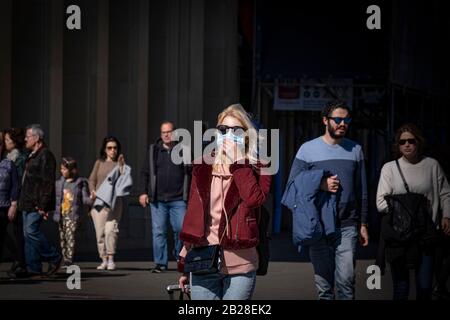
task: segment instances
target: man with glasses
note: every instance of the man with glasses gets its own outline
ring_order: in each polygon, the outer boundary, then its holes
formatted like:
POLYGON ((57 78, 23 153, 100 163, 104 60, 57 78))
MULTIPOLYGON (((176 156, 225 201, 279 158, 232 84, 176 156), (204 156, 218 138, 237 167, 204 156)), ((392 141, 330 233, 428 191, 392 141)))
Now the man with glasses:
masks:
POLYGON ((333 195, 335 199, 335 217, 330 217, 334 223, 332 232, 313 242, 309 247, 310 258, 315 272, 315 283, 319 299, 335 299, 334 282, 336 282, 337 295, 338 299, 354 299, 355 277, 355 252, 358 235, 363 246, 368 246, 368 201, 364 158, 361 146, 345 137, 351 122, 350 109, 341 101, 331 101, 325 107, 322 113, 322 121, 325 128, 324 135, 303 144, 300 148, 294 160, 289 177, 290 182, 303 172, 309 170, 318 170, 324 174, 318 180, 315 206, 321 206, 328 195, 333 195))
POLYGON ((27 127, 25 140, 27 149, 31 151, 26 161, 25 170, 22 180, 22 187, 19 199, 18 210, 23 211, 23 219, 25 243, 25 254, 29 274, 33 277, 42 277, 42 261, 49 262, 49 268, 46 275, 51 275, 55 273, 59 270, 62 260, 62 256, 54 246, 50 244, 48 240, 40 230, 41 223, 48 218, 48 212, 55 210, 55 184, 56 162, 54 155, 44 144, 44 133, 40 125, 35 124, 27 127))
POLYGON ((182 227, 190 185, 190 166, 187 164, 174 164, 171 158, 171 152, 176 144, 172 139, 172 135, 175 128, 172 122, 166 121, 161 124, 160 131, 160 138, 147 149, 145 160, 141 172, 140 188, 141 194, 139 200, 140 204, 145 208, 150 204, 152 225, 153 253, 155 266, 151 271, 153 273, 160 273, 166 271, 168 263, 167 232, 169 222, 171 224, 174 236, 174 245, 173 256, 177 259, 182 247, 182 243, 179 237, 179 233, 182 227))

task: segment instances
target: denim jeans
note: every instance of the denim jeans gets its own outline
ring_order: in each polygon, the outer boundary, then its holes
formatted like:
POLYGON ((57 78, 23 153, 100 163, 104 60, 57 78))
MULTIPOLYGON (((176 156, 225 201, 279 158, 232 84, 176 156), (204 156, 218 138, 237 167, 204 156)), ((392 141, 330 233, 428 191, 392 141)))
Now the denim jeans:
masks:
POLYGON ((355 259, 356 245, 358 237, 358 232, 356 226, 350 226, 339 229, 331 237, 323 238, 316 243, 310 246, 310 258, 314 268, 315 285, 318 292, 318 298, 322 300, 330 300, 335 298, 334 287, 334 282, 336 282, 337 299, 350 300, 355 299, 355 259))
POLYGON ((25 255, 29 273, 42 273, 42 260, 53 264, 59 263, 61 259, 61 255, 55 247, 51 245, 40 229, 43 218, 38 212, 23 212, 23 221, 25 244, 25 255))
POLYGON ((256 280, 256 272, 254 271, 244 274, 240 274, 230 275, 217 273, 202 275, 195 275, 191 274, 191 296, 192 300, 250 300, 254 291, 256 280))
MULTIPOLYGON (((422 255, 422 261, 415 271, 416 287, 416 300, 431 300, 432 296, 433 272, 433 256, 422 255)), ((410 283, 410 269, 407 268, 406 263, 402 259, 390 263, 392 276, 394 293, 393 298, 395 300, 408 300, 410 283)))
POLYGON ((151 208, 152 226, 153 250, 154 262, 157 264, 162 265, 167 267, 168 262, 167 235, 167 229, 169 221, 172 227, 174 238, 174 247, 173 256, 177 259, 183 245, 182 241, 179 238, 179 234, 181 230, 186 209, 186 202, 181 200, 180 201, 160 202, 155 202, 150 204, 151 208))

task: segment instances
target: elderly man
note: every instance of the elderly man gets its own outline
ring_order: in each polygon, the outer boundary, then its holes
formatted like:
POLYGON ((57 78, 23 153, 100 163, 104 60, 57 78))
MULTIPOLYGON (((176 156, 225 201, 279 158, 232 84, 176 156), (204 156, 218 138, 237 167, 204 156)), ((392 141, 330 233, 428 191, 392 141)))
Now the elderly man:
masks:
POLYGON ((40 230, 40 226, 43 220, 48 218, 48 213, 55 209, 55 179, 56 163, 54 155, 44 144, 44 133, 39 125, 31 125, 27 127, 25 140, 26 146, 31 152, 26 161, 26 166, 22 181, 22 190, 19 199, 19 210, 23 212, 23 218, 25 242, 25 252, 28 271, 31 277, 38 277, 42 276, 42 261, 49 262, 49 269, 46 275, 51 275, 55 273, 59 270, 61 264, 62 256, 55 247, 51 245, 44 235, 40 230))

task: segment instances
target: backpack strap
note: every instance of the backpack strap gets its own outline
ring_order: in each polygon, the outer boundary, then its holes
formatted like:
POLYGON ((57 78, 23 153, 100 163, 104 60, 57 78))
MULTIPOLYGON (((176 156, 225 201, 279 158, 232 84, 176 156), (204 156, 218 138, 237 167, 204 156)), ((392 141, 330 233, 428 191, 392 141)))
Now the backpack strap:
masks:
POLYGON ((400 167, 398 159, 396 160, 395 161, 395 162, 399 171, 400 174, 403 182, 404 184, 405 190, 406 188, 407 193, 410 193, 410 190, 408 185, 406 181, 402 171, 400 167))

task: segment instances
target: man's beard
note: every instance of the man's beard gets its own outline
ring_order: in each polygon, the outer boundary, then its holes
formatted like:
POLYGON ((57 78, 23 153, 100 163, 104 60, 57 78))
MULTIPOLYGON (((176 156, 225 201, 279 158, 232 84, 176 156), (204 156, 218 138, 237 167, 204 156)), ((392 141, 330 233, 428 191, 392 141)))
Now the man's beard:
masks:
MULTIPOLYGON (((340 139, 344 137, 346 133, 346 131, 343 133, 345 134, 340 135, 336 134, 336 130, 340 128, 342 128, 343 127, 339 127, 335 130, 331 124, 328 124, 328 131, 330 136, 334 139, 340 139)), ((343 129, 345 130, 345 128, 343 129)))

